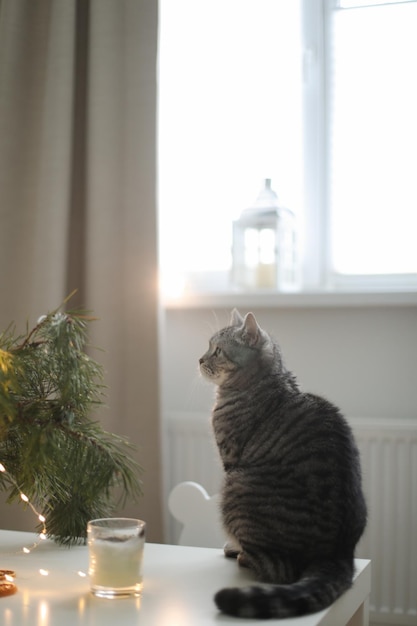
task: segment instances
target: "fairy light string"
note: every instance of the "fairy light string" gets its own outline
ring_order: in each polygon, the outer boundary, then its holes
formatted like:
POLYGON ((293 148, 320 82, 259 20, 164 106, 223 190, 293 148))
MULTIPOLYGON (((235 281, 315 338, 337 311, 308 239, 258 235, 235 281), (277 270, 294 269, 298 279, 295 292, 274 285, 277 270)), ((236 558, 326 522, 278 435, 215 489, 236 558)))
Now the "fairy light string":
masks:
MULTIPOLYGON (((0 473, 6 473, 9 480, 16 488, 19 492, 21 500, 27 504, 37 518, 43 525, 42 531, 39 534, 39 538, 46 541, 47 537, 46 520, 44 515, 38 511, 30 501, 26 494, 22 492, 14 478, 7 471, 4 465, 0 462, 0 473)), ((10 570, 0 570, 0 589, 3 582, 12 584, 15 579, 15 573, 10 570)), ((25 545, 22 549, 24 554, 28 554, 39 545, 36 541, 30 548, 25 545)), ((50 571, 41 567, 38 571, 41 576, 48 576, 50 571)), ((87 574, 81 570, 75 572, 79 577, 83 578, 87 576, 87 574)))
MULTIPOLYGON (((4 465, 0 462, 0 473, 7 473, 8 480, 15 486, 18 491, 20 495, 21 500, 29 506, 33 513, 42 524, 43 526, 42 530, 39 534, 40 539, 43 540, 47 539, 46 519, 44 515, 38 511, 30 501, 27 495, 22 492, 14 478, 6 469, 4 465)), ((36 542, 32 548, 23 547, 23 552, 27 554, 35 547, 38 545, 36 542)))

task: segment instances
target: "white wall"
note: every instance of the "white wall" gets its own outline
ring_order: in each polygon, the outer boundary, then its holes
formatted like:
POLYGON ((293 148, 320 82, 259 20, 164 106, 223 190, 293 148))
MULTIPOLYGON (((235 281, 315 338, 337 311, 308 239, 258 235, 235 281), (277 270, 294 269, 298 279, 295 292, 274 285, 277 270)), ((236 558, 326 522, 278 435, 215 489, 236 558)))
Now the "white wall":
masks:
MULTIPOLYGON (((251 308, 261 325, 276 336, 281 345, 287 366, 296 374, 300 383, 305 390, 323 395, 338 405, 348 417, 417 418, 417 306, 354 306, 350 307, 302 308, 251 308)), ((208 418, 213 399, 214 388, 200 378, 197 367, 198 359, 205 351, 211 333, 228 322, 231 310, 218 308, 184 309, 165 309, 161 351, 162 363, 162 406, 164 414, 172 412, 207 411, 208 418)))

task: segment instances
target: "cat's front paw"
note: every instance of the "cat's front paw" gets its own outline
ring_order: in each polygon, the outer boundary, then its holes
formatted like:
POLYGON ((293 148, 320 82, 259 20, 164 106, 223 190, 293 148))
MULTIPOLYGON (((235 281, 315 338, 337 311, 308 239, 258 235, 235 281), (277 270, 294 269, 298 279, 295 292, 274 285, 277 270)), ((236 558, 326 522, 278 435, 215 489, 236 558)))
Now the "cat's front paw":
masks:
POLYGON ((232 542, 227 542, 224 546, 224 553, 227 558, 233 558, 237 559, 239 555, 241 552, 241 548, 234 543, 232 542))
POLYGON ((251 568, 249 560, 245 552, 242 551, 238 554, 237 559, 238 565, 241 567, 247 568, 251 568))

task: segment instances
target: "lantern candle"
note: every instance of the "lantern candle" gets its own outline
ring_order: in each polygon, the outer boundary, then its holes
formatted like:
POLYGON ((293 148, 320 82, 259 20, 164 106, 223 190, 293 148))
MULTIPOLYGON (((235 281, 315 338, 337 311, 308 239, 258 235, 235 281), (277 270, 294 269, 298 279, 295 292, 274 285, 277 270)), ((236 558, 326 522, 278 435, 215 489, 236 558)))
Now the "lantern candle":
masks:
POLYGON ((266 178, 264 187, 253 206, 244 210, 239 219, 233 222, 233 266, 232 275, 233 283, 238 287, 248 289, 264 289, 293 290, 296 286, 295 221, 293 213, 284 207, 279 206, 277 194, 271 189, 271 180, 266 178))

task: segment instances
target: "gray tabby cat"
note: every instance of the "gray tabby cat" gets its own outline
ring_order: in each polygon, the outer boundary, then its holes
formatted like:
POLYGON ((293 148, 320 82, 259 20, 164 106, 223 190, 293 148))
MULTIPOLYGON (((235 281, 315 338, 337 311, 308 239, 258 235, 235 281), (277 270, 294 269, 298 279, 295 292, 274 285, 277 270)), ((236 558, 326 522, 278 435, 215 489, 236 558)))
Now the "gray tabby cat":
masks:
POLYGON ((245 588, 225 588, 216 593, 215 602, 220 610, 230 615, 255 618, 282 618, 319 611, 331 604, 352 584, 355 547, 366 525, 366 505, 362 491, 359 455, 349 426, 336 407, 321 397, 300 391, 294 377, 284 366, 278 344, 258 325, 253 313, 248 313, 244 319, 234 309, 230 325, 213 335, 208 350, 199 361, 202 375, 218 386, 212 417, 213 429, 225 472, 221 503, 223 525, 231 540, 225 547, 226 556, 237 558, 239 564, 251 568, 259 581, 272 584, 245 588))

